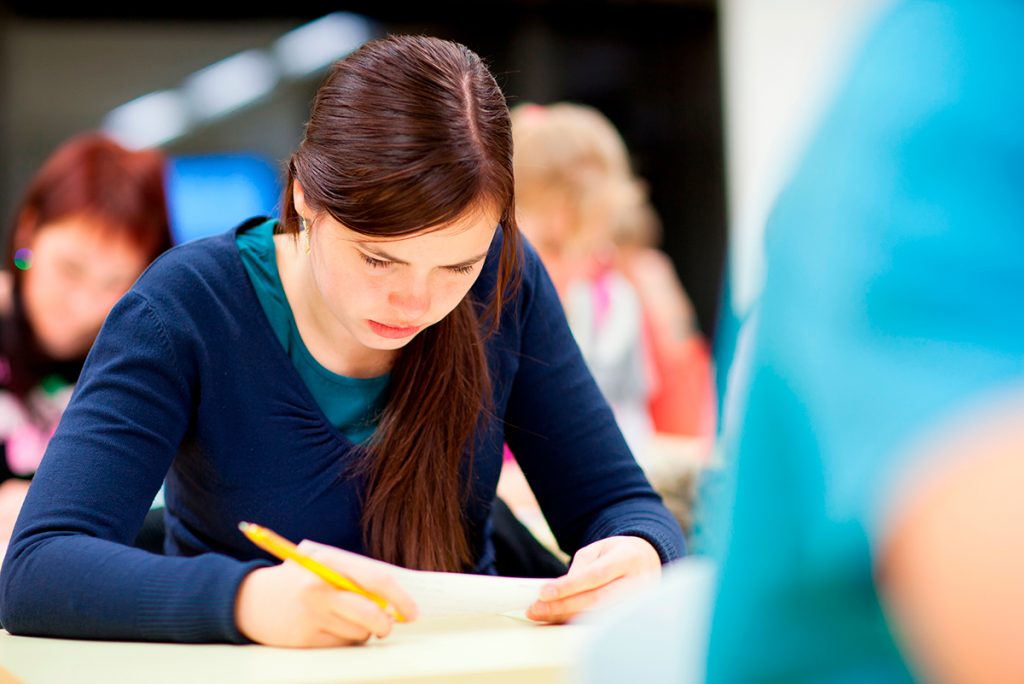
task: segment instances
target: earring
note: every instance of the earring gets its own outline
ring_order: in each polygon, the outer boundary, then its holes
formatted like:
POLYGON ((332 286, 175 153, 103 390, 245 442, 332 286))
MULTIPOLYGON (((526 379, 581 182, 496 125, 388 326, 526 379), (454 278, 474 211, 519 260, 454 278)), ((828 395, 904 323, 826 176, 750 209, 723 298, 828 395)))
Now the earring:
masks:
POLYGON ((299 220, 301 231, 304 250, 307 255, 310 254, 311 250, 308 224, 305 218, 300 216, 299 220))
POLYGON ((32 264, 32 251, 28 248, 20 248, 15 251, 13 260, 16 267, 21 270, 28 270, 32 264))

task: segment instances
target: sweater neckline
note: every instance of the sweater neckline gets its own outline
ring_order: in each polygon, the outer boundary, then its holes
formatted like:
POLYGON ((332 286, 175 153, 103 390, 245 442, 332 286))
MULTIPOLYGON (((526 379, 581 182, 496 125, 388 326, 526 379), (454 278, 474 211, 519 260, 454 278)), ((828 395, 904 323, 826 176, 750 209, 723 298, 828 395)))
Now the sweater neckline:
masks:
POLYGON ((350 439, 329 420, 280 342, 259 299, 254 286, 245 269, 237 242, 237 235, 262 225, 269 221, 274 222, 276 231, 278 219, 265 216, 258 216, 249 219, 223 234, 222 238, 229 240, 232 267, 245 283, 247 296, 251 301, 250 306, 256 309, 262 336, 266 339, 259 343, 273 346, 279 365, 284 367, 282 380, 286 380, 296 387, 311 411, 315 414, 326 430, 348 450, 360 447, 350 439))

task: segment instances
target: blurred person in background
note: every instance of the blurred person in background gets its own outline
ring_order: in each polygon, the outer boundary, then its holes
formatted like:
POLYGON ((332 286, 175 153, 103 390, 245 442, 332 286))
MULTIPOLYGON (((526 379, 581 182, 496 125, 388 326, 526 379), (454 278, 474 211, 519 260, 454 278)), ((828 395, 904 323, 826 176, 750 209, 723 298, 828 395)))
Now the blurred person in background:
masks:
POLYGON ((651 432, 710 436, 714 422, 708 411, 713 405, 707 348, 695 324, 693 308, 669 257, 659 249, 661 223, 649 199, 646 183, 633 172, 627 145, 613 123, 596 108, 570 101, 544 105, 527 102, 512 109, 517 210, 522 230, 539 251, 562 297, 574 334, 599 384, 609 399, 640 458, 651 432))
POLYGON ((32 478, 66 406, 85 359, 108 312, 152 260, 171 245, 164 188, 164 156, 156 150, 131 151, 97 132, 84 132, 65 141, 44 162, 29 183, 16 209, 7 247, 6 270, 0 272, 0 548, 6 545, 32 478))
POLYGON ((610 404, 634 453, 641 459, 653 428, 647 403, 650 390, 641 303, 635 289, 615 266, 615 248, 611 234, 624 184, 632 182, 626 150, 610 122, 596 108, 565 101, 547 106, 527 102, 512 108, 517 217, 524 235, 533 243, 552 278, 564 306, 574 336, 593 375, 610 404))
POLYGON ((970 2, 902 1, 887 10, 862 47, 796 173, 777 202, 766 228, 766 276, 747 358, 749 376, 727 456, 734 484, 712 515, 722 516, 725 545, 711 626, 708 682, 1023 682, 1024 656, 1018 641, 1024 632, 1024 453, 1024 126, 1024 3, 1007 1, 970 2))
MULTIPOLYGON (((693 308, 669 257, 658 248, 662 225, 649 199, 647 183, 634 172, 626 143, 613 123, 597 107, 565 101, 546 105, 527 102, 512 108, 517 215, 522 231, 538 251, 557 288, 575 338, 596 381, 610 403, 633 452, 685 531, 690 531, 696 477, 701 459, 690 456, 698 451, 690 443, 669 439, 674 436, 709 438, 714 429, 714 392, 711 384, 710 353, 695 323, 693 308)), ((531 517, 532 505, 510 453, 503 476, 503 494, 521 516, 531 517)), ((539 522, 533 527, 545 534, 539 522)))

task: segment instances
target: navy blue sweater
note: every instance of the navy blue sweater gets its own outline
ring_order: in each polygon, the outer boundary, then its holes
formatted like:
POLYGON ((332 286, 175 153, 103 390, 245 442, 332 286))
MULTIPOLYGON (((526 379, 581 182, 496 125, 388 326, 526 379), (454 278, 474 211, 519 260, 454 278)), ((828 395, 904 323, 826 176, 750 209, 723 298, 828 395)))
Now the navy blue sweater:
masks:
MULTIPOLYGON (((236 232, 259 223, 259 218, 224 234, 176 246, 153 263, 110 313, 89 356, 74 395, 35 477, 0 573, 0 621, 11 633, 112 639, 246 642, 234 623, 235 595, 246 573, 273 561, 238 532, 239 520, 259 522, 294 540, 309 539, 362 553, 358 483, 344 473, 355 446, 327 421, 274 335, 241 262, 235 242, 236 232), (155 555, 130 546, 166 476, 167 555, 155 555)), ((569 553, 603 537, 628 533, 650 540, 665 562, 683 554, 683 534, 633 458, 569 331, 559 300, 537 256, 527 244, 521 288, 487 345, 498 422, 477 432, 467 517, 479 573, 494 573, 489 517, 501 468, 504 439, 513 450, 561 547, 569 553)), ((485 299, 494 286, 500 231, 472 294, 485 299)))

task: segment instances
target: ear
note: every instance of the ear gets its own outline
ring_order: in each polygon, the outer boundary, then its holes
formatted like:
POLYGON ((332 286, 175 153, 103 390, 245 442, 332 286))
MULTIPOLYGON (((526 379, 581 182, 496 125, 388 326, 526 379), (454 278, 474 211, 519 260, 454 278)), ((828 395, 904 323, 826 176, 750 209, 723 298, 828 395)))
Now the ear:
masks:
POLYGON ((37 212, 31 209, 25 209, 20 214, 14 228, 14 248, 29 247, 37 232, 38 224, 37 212))
POLYGON ((302 187, 298 180, 292 180, 292 196, 294 207, 299 217, 308 217, 308 208, 305 201, 303 188, 302 187))

